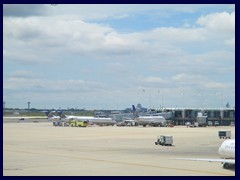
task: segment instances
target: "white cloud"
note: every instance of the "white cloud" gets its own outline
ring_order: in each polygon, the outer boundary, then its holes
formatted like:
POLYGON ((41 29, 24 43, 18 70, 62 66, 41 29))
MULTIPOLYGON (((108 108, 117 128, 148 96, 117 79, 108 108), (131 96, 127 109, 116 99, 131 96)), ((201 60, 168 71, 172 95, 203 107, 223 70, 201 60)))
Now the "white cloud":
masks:
MULTIPOLYGON (((91 14, 88 6, 81 7, 82 13, 76 14, 79 7, 74 7, 69 5, 51 7, 54 12, 48 12, 41 16, 29 16, 21 17, 5 16, 3 22, 3 56, 5 69, 4 86, 4 94, 12 92, 24 92, 34 95, 43 93, 48 96, 56 94, 55 100, 60 96, 64 96, 65 100, 69 98, 73 100, 83 94, 88 94, 87 99, 91 98, 97 101, 99 97, 111 101, 118 95, 121 99, 139 99, 136 90, 139 86, 156 92, 160 88, 165 89, 165 93, 170 95, 176 93, 180 86, 186 89, 192 87, 201 88, 233 88, 233 84, 235 65, 235 23, 235 13, 222 12, 209 14, 201 17, 195 22, 198 26, 190 21, 177 27, 172 27, 167 24, 143 30, 122 32, 112 27, 106 22, 99 23, 87 20, 113 18, 126 18, 146 12, 151 13, 148 8, 140 5, 131 12, 129 7, 134 6, 119 6, 129 8, 124 10, 124 8, 117 12, 117 7, 109 5, 104 13, 103 9, 97 12, 98 5, 91 6, 96 13, 91 14), (72 13, 63 9, 68 7, 72 7, 72 13), (60 9, 61 13, 53 14, 60 9), (29 72, 31 67, 34 73, 29 72)), ((197 7, 191 11, 190 5, 185 8, 179 7, 178 12, 195 13, 197 7)), ((172 16, 165 11, 158 17, 172 16)), ((176 6, 168 6, 173 7, 172 12, 176 11, 176 6)))
POLYGON ((10 77, 13 78, 33 78, 35 76, 32 72, 24 70, 18 70, 20 71, 15 71, 10 73, 10 77))
POLYGON ((224 12, 220 12, 222 13, 213 13, 199 18, 197 21, 198 24, 203 26, 211 30, 224 33, 231 33, 231 34, 235 32, 235 12, 230 13, 224 12))
POLYGON ((49 80, 37 78, 31 78, 23 76, 16 76, 16 74, 26 74, 23 72, 15 72, 17 73, 13 73, 13 76, 4 80, 4 84, 3 88, 6 90, 16 90, 14 91, 29 90, 34 89, 35 91, 46 92, 50 92, 54 91, 57 92, 55 93, 65 91, 63 92, 70 93, 75 91, 84 92, 92 92, 94 91, 103 89, 104 87, 102 83, 93 82, 89 81, 87 82, 83 80, 76 79, 60 80, 49 80))
POLYGON ((162 28, 158 28, 153 30, 153 36, 158 40, 163 42, 172 43, 189 43, 199 41, 197 42, 202 41, 206 39, 203 35, 202 33, 202 29, 188 28, 178 28, 168 27, 164 27, 162 28))
POLYGON ((142 80, 145 82, 148 83, 163 83, 164 81, 162 78, 158 77, 148 77, 142 80))
POLYGON ((230 84, 229 83, 225 83, 213 82, 207 82, 203 84, 205 87, 206 88, 217 89, 221 89, 228 88, 230 84))
MULTIPOLYGON (((62 53, 73 53, 75 54, 98 58, 111 58, 110 56, 124 57, 138 56, 141 60, 145 58, 150 58, 158 56, 170 56, 174 54, 179 55, 179 53, 183 53, 194 44, 198 48, 208 46, 212 48, 220 44, 225 45, 233 44, 234 38, 225 40, 225 44, 221 39, 209 43, 209 39, 211 35, 215 36, 216 31, 209 35, 208 28, 213 21, 215 29, 218 29, 218 24, 221 22, 215 22, 218 16, 226 17, 226 19, 233 18, 234 12, 228 17, 225 12, 202 17, 197 21, 208 29, 200 28, 184 28, 162 27, 147 31, 135 33, 120 33, 108 26, 99 24, 84 22, 76 16, 35 17, 21 18, 4 18, 4 49, 8 52, 3 54, 14 61, 31 62, 49 62, 54 52, 55 56, 56 56, 62 53), (11 46, 12 43, 18 47, 13 50, 11 46), (11 53, 13 51, 16 53, 11 53)), ((227 26, 228 30, 234 31, 234 26, 227 26)))

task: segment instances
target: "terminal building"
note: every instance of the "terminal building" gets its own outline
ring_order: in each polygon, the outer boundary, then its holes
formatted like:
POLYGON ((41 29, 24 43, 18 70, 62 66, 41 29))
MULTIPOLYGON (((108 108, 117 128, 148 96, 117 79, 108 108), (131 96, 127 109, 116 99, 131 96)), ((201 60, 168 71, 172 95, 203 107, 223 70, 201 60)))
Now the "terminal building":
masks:
POLYGON ((175 125, 185 125, 186 122, 190 122, 192 123, 196 121, 197 114, 198 112, 202 112, 206 115, 208 116, 207 121, 212 121, 213 123, 216 121, 218 121, 220 125, 226 126, 231 124, 235 124, 235 108, 211 108, 207 109, 189 108, 166 108, 165 111, 173 112, 172 113, 172 115, 171 120, 174 121, 175 125))

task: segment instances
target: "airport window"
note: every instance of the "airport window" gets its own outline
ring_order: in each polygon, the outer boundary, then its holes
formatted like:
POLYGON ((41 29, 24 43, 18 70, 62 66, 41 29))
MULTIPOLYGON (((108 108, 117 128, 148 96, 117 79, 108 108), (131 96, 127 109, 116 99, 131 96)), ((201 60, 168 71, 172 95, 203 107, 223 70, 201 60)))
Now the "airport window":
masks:
POLYGON ((235 118, 235 112, 233 111, 228 112, 230 113, 229 117, 230 115, 230 118, 235 118))
POLYGON ((209 113, 209 117, 213 118, 214 116, 214 111, 210 111, 209 113))
POLYGON ((220 117, 220 111, 214 111, 214 117, 220 117))
POLYGON ((193 110, 191 113, 191 117, 194 118, 196 117, 196 111, 193 110))
POLYGON ((229 113, 230 115, 229 111, 224 111, 224 118, 229 118, 229 113))
POLYGON ((182 112, 180 111, 175 111, 175 117, 181 118, 182 116, 182 112))
POLYGON ((185 117, 190 118, 191 118, 191 110, 186 110, 185 113, 185 117))

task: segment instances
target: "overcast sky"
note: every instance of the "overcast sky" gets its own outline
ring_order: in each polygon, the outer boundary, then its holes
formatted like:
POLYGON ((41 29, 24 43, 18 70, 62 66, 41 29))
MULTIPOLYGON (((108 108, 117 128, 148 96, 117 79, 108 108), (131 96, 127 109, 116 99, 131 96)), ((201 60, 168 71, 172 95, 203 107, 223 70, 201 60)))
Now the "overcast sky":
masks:
POLYGON ((55 6, 47 5, 18 5, 8 4, 3 6, 3 99, 6 103, 6 107, 19 108, 26 108, 29 100, 32 108, 60 108, 111 109, 123 109, 139 102, 145 107, 159 108, 163 106, 168 107, 216 108, 224 107, 228 101, 231 107, 235 107, 235 6, 230 4, 224 5, 186 5, 168 5, 164 4, 142 5, 59 5, 55 6))

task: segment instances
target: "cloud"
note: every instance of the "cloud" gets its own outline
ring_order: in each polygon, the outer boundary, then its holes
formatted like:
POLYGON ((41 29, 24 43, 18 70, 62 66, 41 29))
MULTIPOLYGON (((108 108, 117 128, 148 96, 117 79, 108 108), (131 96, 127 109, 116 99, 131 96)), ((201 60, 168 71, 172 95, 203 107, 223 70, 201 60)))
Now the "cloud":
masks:
MULTIPOLYGON (((235 69, 235 25, 231 23, 235 18, 235 13, 219 12, 211 12, 201 17, 194 13, 198 11, 198 5, 191 11, 191 6, 181 7, 176 11, 176 6, 167 6, 172 8, 169 14, 165 6, 161 7, 145 6, 140 5, 131 11, 132 6, 113 6, 109 5, 105 11, 97 6, 80 6, 63 5, 52 7, 47 7, 46 11, 38 16, 30 12, 18 16, 12 15, 4 15, 3 22, 3 44, 4 76, 4 97, 14 97, 15 92, 33 96, 36 100, 43 94, 48 97, 53 96, 58 102, 62 100, 87 103, 87 99, 92 103, 120 101, 129 104, 130 99, 141 101, 139 93, 143 88, 156 93, 161 88, 167 96, 178 97, 178 89, 183 86, 190 97, 195 93, 189 89, 193 88, 213 89, 220 88, 229 89, 234 87, 235 69), (132 19, 142 21, 136 18, 141 14, 140 18, 144 17, 145 13, 150 13, 151 16, 158 15, 155 20, 160 24, 152 26, 144 26, 136 30, 122 31, 112 25, 110 19, 117 23, 117 18, 132 19), (166 22, 180 12, 185 12, 180 24, 173 27, 167 23, 163 24, 159 19, 163 18, 166 22), (184 26, 186 15, 194 14, 192 21, 187 21, 188 25, 184 26), (156 13, 163 8, 164 12, 156 13), (115 14, 117 7, 121 9, 115 14), (151 7, 154 12, 150 11, 151 7)), ((21 96, 18 95, 20 101, 21 96)))
POLYGON ((34 4, 4 4, 3 7, 3 16, 6 17, 21 17, 36 16, 40 16, 45 15, 47 10, 46 5, 34 4))
POLYGON ((157 28, 153 30, 153 36, 155 36, 157 40, 164 42, 177 43, 187 43, 199 41, 202 41, 206 39, 203 35, 202 33, 202 29, 192 28, 179 28, 167 27, 163 27, 161 28, 157 28))
POLYGON ((10 73, 10 77, 13 78, 23 78, 27 79, 35 77, 36 75, 35 76, 32 72, 28 71, 20 70, 19 71, 15 71, 10 73))
POLYGON ((220 13, 215 13, 209 14, 205 16, 200 17, 197 21, 197 25, 198 24, 207 28, 210 30, 220 33, 235 33, 235 12, 230 13, 226 12, 222 12, 220 13))
POLYGON ((58 93, 59 92, 64 92, 68 94, 75 92, 84 93, 88 93, 96 91, 100 91, 106 87, 101 83, 90 81, 87 82, 83 80, 79 79, 66 79, 68 80, 60 79, 55 79, 53 80, 40 78, 33 75, 29 72, 23 71, 17 71, 12 73, 10 77, 4 79, 4 84, 3 88, 4 90, 17 91, 35 91, 45 93, 54 92, 58 93))
POLYGON ((216 89, 216 90, 220 89, 224 89, 228 88, 232 86, 230 83, 224 83, 216 82, 210 81, 212 82, 207 82, 203 84, 205 88, 216 89))
POLYGON ((153 84, 158 83, 163 83, 164 81, 162 78, 158 77, 148 77, 143 80, 143 81, 147 83, 155 83, 153 84))
POLYGON ((201 89, 209 90, 214 89, 226 89, 235 87, 231 84, 232 83, 222 81, 222 79, 217 79, 219 80, 215 81, 212 79, 207 79, 207 77, 202 74, 192 74, 183 73, 173 76, 172 78, 174 82, 172 83, 175 83, 179 85, 182 85, 182 88, 188 88, 201 89))
MULTIPOLYGON (((75 54, 81 56, 86 56, 93 57, 97 59, 113 58, 123 59, 136 57, 142 60, 156 58, 157 56, 161 57, 170 56, 179 56, 179 54, 183 54, 193 47, 201 49, 210 48, 216 48, 216 46, 233 44, 233 38, 222 41, 222 38, 218 40, 209 42, 209 38, 216 33, 214 32, 210 34, 207 29, 202 28, 186 28, 162 27, 142 32, 132 33, 121 33, 114 29, 106 25, 85 22, 81 19, 75 20, 68 20, 73 18, 77 19, 77 16, 70 15, 62 17, 63 16, 46 17, 34 17, 11 19, 4 19, 4 50, 10 54, 15 54, 10 52, 12 43, 19 48, 19 53, 14 49, 16 56, 9 59, 17 59, 16 61, 30 62, 35 63, 51 61, 52 54, 58 55, 62 53, 75 54), (35 59, 39 56, 39 60, 35 59), (20 56, 21 52, 23 57, 20 56), (13 26, 16 28, 11 28, 13 26)), ((225 12, 202 17, 197 21, 207 28, 218 16, 226 16, 226 19, 232 18, 234 14, 227 16, 225 12)), ((228 27, 228 29, 234 32, 234 26, 228 27)))

